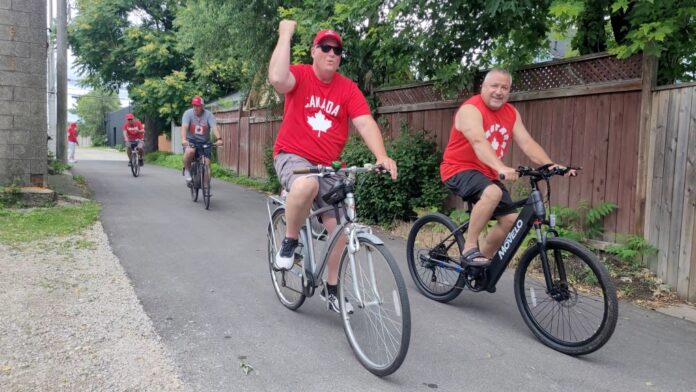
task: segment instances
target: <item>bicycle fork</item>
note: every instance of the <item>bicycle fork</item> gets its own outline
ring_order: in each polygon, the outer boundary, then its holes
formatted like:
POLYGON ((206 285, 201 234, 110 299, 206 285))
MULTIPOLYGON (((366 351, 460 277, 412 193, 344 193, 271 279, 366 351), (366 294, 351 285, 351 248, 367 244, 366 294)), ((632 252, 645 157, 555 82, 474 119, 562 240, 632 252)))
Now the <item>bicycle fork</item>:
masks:
POLYGON ((360 249, 360 245, 358 235, 359 231, 366 230, 353 228, 348 231, 347 251, 349 259, 350 267, 354 274, 352 286, 356 298, 358 302, 357 306, 360 308, 373 305, 381 305, 383 301, 377 289, 376 280, 372 255, 372 251, 367 248, 367 269, 369 281, 374 300, 367 302, 366 301, 361 292, 358 283, 358 278, 362 279, 362 275, 357 269, 358 264, 355 259, 355 255, 360 249))
MULTIPOLYGON (((539 240, 539 253, 541 260, 544 277, 548 294, 553 298, 557 300, 564 300, 564 294, 561 286, 557 286, 553 280, 553 277, 551 273, 551 263, 547 254, 546 240, 548 233, 552 233, 554 236, 558 236, 556 232, 553 228, 542 234, 540 224, 535 224, 536 235, 539 240)), ((556 268, 558 275, 557 277, 560 284, 566 283, 566 273, 561 252, 559 249, 553 249, 553 262, 556 268)))

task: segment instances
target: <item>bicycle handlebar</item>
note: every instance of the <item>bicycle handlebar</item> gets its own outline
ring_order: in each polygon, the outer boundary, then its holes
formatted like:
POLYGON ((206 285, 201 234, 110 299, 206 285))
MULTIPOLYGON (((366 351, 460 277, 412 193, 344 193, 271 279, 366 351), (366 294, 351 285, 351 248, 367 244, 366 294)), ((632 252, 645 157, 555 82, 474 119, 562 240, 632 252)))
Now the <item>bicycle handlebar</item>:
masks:
POLYGON ((384 173, 389 173, 382 165, 368 164, 364 164, 363 167, 351 166, 352 167, 341 168, 337 170, 330 166, 323 165, 319 165, 295 169, 293 171, 294 174, 328 174, 341 173, 354 174, 371 172, 384 173))
MULTIPOLYGON (((549 165, 545 165, 535 169, 523 166, 519 166, 516 170, 520 177, 529 176, 539 180, 543 179, 547 179, 553 176, 558 175, 564 175, 571 170, 582 170, 582 167, 577 167, 567 166, 563 169, 556 167, 549 169, 549 165)), ((505 180, 505 175, 501 173, 498 177, 502 180, 505 180)))

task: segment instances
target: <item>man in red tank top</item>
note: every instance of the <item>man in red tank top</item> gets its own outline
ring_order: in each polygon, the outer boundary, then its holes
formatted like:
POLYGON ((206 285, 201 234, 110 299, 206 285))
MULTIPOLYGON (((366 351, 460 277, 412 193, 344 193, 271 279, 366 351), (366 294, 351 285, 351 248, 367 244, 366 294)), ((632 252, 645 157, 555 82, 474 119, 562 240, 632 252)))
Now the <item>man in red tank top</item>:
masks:
MULTIPOLYGON (((464 102, 455 115, 449 141, 444 153, 440 169, 442 180, 450 190, 465 200, 474 203, 461 259, 462 265, 479 266, 487 266, 513 224, 517 215, 507 188, 498 179, 500 174, 504 175, 506 180, 514 180, 518 178, 517 172, 503 163, 502 158, 513 140, 533 163, 540 166, 547 164, 555 166, 545 151, 531 136, 526 129, 518 111, 508 102, 512 81, 510 73, 503 69, 492 69, 485 77, 479 94, 464 102), (493 216, 498 222, 479 243, 479 234, 493 216)), ((570 171, 567 175, 575 175, 574 171, 570 171)))
MULTIPOLYGON (((294 250, 298 243, 299 229, 308 215, 314 201, 321 206, 323 202, 321 196, 330 190, 335 178, 319 178, 293 174, 293 169, 320 164, 328 165, 338 160, 347 140, 350 120, 376 158, 376 163, 384 166, 395 180, 397 175, 396 163, 387 155, 379 127, 372 116, 366 99, 354 82, 338 73, 343 49, 340 35, 333 30, 321 30, 316 36, 311 47, 312 65, 290 65, 291 42, 297 23, 291 20, 282 20, 279 25, 279 37, 270 61, 268 79, 278 93, 285 95, 284 114, 274 148, 274 165, 282 186, 288 191, 286 202, 286 236, 275 259, 275 267, 279 269, 291 269, 294 261, 294 250)), ((339 312, 336 296, 336 287, 338 279, 338 263, 344 247, 336 246, 329 259, 327 271, 328 293, 322 293, 322 297, 328 301, 330 309, 339 312)), ((333 213, 322 214, 322 222, 330 233, 336 229, 337 221, 333 213)))

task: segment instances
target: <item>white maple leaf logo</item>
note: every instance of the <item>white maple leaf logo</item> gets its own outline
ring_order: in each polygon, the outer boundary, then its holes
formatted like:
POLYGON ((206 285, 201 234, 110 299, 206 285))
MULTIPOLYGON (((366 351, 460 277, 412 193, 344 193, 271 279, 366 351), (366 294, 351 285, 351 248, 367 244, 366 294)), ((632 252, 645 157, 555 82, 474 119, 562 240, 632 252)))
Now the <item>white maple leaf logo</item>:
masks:
POLYGON ((318 132, 318 137, 320 137, 322 132, 327 132, 327 129, 331 127, 332 123, 331 120, 327 119, 323 113, 323 112, 319 111, 313 116, 307 118, 307 123, 311 126, 313 130, 318 132))

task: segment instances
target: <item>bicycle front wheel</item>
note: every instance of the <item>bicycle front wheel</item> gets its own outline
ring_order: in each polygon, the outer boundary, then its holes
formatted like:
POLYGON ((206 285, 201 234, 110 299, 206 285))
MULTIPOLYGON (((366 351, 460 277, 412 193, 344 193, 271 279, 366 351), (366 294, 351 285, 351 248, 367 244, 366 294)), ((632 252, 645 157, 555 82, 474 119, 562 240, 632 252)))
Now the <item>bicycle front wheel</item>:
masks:
MULTIPOLYGON (((407 257, 408 265, 411 276, 419 290, 428 298, 445 303, 451 301, 459 295, 465 285, 464 276, 451 268, 458 267, 461 254, 464 245, 463 234, 457 231, 457 227, 451 219, 441 213, 432 213, 419 218, 412 226, 407 241, 407 257)), ((466 230, 467 225, 461 230, 466 230)))
POLYGON ((369 239, 358 238, 360 247, 351 261, 347 251, 344 251, 339 270, 339 298, 344 329, 351 348, 362 365, 377 376, 386 376, 396 371, 403 362, 409 348, 411 324, 409 302, 404 282, 395 260, 384 245, 375 243, 369 239), (346 301, 350 302, 354 310, 352 314, 346 313, 346 301))
POLYGON ((285 208, 278 208, 273 213, 268 228, 267 239, 268 237, 268 260, 271 277, 274 289, 279 300, 286 307, 292 310, 298 309, 305 302, 305 297, 303 289, 302 268, 301 263, 296 262, 290 270, 284 271, 274 269, 274 262, 275 256, 286 234, 285 208))
POLYGON ((137 156, 138 156, 136 152, 132 152, 131 157, 131 168, 132 174, 134 177, 138 177, 140 172, 140 165, 139 167, 137 156))
POLYGON ((204 167, 201 171, 201 179, 200 183, 201 183, 203 199, 206 211, 208 210, 210 205, 211 191, 210 193, 210 185, 211 179, 207 167, 204 167))
POLYGON ((191 198, 193 202, 197 202, 198 198, 199 191, 198 170, 198 165, 196 162, 192 162, 191 167, 191 171, 192 179, 189 185, 190 190, 191 198))
POLYGON ((548 272, 552 281, 551 290, 547 288, 539 245, 532 247, 524 253, 516 270, 514 284, 517 305, 525 322, 539 340, 551 348, 569 355, 582 355, 590 353, 602 347, 613 334, 618 319, 618 303, 614 284, 605 268, 592 253, 576 242, 561 238, 549 238, 546 243, 546 253, 548 260, 548 272))

